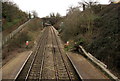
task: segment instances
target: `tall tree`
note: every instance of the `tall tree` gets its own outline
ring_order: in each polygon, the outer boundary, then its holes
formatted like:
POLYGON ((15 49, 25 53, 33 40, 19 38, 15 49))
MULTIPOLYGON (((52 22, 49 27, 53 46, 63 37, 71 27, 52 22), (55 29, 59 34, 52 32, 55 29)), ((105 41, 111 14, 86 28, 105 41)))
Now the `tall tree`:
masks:
POLYGON ((54 13, 50 13, 50 17, 55 17, 55 14, 54 13))
POLYGON ((93 1, 95 0, 89 0, 85 1, 87 0, 83 0, 80 2, 78 2, 80 7, 84 8, 82 9, 85 10, 85 8, 90 8, 94 5, 98 4, 97 0, 93 1))
POLYGON ((72 7, 68 7, 70 8, 66 10, 68 11, 67 15, 70 15, 74 13, 72 12, 79 11, 80 11, 79 6, 75 7, 71 6, 72 7))
POLYGON ((29 16, 29 19, 31 19, 31 13, 29 11, 29 15, 28 13, 29 16))

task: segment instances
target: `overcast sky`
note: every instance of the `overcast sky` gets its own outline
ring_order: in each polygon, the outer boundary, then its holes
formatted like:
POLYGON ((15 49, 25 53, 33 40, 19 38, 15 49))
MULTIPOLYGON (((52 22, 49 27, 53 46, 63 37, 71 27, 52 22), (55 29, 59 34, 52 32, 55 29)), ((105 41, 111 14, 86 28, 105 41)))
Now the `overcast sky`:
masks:
MULTIPOLYGON (((21 10, 29 12, 30 11, 35 10, 38 14, 39 17, 44 17, 48 15, 52 12, 57 13, 57 12, 61 14, 62 16, 66 15, 66 10, 71 6, 77 6, 78 4, 78 2, 82 1, 80 0, 10 0, 16 3, 19 7, 21 10)), ((109 0, 96 0, 98 1, 102 4, 108 4, 109 0)))

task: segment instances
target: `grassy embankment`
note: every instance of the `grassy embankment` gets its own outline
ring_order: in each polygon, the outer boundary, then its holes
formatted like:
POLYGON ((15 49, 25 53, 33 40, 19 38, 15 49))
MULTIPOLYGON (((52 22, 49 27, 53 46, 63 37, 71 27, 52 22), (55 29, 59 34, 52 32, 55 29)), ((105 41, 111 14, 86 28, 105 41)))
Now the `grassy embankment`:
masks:
POLYGON ((27 21, 28 19, 28 14, 25 12, 24 12, 18 8, 18 7, 14 2, 10 2, 9 0, 5 2, 2 2, 2 12, 3 10, 2 15, 2 24, 3 22, 2 28, 3 36, 5 36, 12 32, 14 30, 20 25, 27 21))
POLYGON ((25 25, 24 29, 19 33, 11 40, 8 42, 9 43, 5 45, 3 49, 3 56, 2 54, 3 60, 5 59, 9 59, 7 58, 9 55, 13 55, 13 58, 17 53, 26 51, 32 49, 33 45, 34 47, 34 41, 35 43, 36 39, 39 39, 37 37, 39 36, 40 32, 42 29, 41 19, 37 18, 33 19, 29 22, 29 23, 25 25), (26 43, 25 45, 26 41, 29 41, 29 45, 27 49, 26 47, 26 43))
MULTIPOLYGON (((31 49, 34 45, 35 38, 36 40, 42 28, 41 19, 37 18, 35 18, 33 19, 27 24, 25 26, 23 30, 12 38, 9 42, 8 40, 8 43, 3 46, 2 54, 2 58, 3 60, 8 59, 10 59, 16 55, 17 55, 18 52, 27 51, 25 50, 31 49), (30 44, 29 45, 28 49, 25 48, 25 42, 28 41, 29 41, 30 44), (9 57, 10 56, 12 57, 9 57)), ((2 8, 3 6, 2 19, 3 23, 2 28, 3 38, 10 33, 19 27, 19 25, 20 25, 27 21, 28 20, 28 16, 30 16, 25 12, 24 12, 18 8, 18 7, 15 3, 8 0, 9 1, 2 2, 2 8)))

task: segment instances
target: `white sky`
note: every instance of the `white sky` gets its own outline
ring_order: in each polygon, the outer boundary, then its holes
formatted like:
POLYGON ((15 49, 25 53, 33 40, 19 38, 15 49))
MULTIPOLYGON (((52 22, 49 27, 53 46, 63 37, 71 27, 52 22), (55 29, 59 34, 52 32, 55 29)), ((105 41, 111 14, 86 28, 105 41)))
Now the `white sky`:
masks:
MULTIPOLYGON (((77 6, 78 4, 78 2, 82 1, 80 0, 10 0, 16 3, 19 7, 21 10, 29 12, 30 11, 31 11, 35 10, 38 14, 39 17, 44 17, 48 15, 52 12, 57 13, 57 12, 61 14, 62 16, 66 15, 66 10, 71 6, 77 6)), ((102 4, 108 4, 108 1, 110 0, 96 0, 98 1, 102 4)))

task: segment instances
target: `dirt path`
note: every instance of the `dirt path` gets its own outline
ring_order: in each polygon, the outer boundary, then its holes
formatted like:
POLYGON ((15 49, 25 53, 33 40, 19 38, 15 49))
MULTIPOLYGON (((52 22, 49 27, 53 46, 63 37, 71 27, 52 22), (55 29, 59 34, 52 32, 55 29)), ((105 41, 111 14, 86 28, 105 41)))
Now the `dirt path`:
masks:
POLYGON ((22 66, 25 60, 26 60, 30 53, 30 51, 26 51, 26 52, 19 53, 17 57, 16 55, 16 57, 12 59, 2 67, 2 78, 5 79, 14 79, 16 75, 22 66), (21 61, 21 59, 22 59, 22 60, 21 61))

